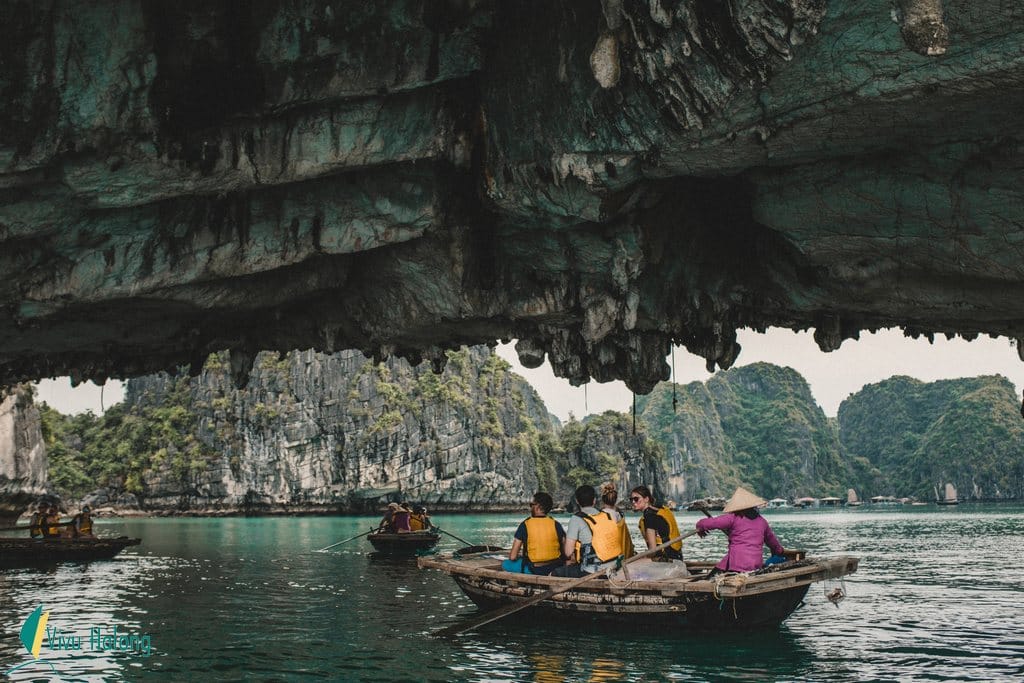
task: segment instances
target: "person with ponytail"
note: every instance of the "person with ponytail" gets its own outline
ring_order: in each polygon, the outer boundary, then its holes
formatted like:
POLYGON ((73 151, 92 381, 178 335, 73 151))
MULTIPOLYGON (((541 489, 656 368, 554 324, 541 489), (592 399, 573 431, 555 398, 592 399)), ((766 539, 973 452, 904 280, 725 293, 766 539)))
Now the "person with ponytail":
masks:
MULTIPOLYGON (((656 505, 655 500, 649 488, 643 484, 632 489, 630 496, 634 509, 642 514, 639 524, 639 528, 649 550, 680 535, 676 520, 672 512, 666 507, 656 505)), ((683 560, 682 549, 682 542, 679 541, 659 552, 654 558, 665 561, 683 560)))
POLYGON ((629 530, 624 518, 617 508, 617 499, 618 495, 615 486, 610 482, 603 485, 601 491, 601 499, 602 507, 601 511, 611 515, 618 527, 622 546, 622 553, 624 558, 632 557, 635 554, 635 550, 629 530))

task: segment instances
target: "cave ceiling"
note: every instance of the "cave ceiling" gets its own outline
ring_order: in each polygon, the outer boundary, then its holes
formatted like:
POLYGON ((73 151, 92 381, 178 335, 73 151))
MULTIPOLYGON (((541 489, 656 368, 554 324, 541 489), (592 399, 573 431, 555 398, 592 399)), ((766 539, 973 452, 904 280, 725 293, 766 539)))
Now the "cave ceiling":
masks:
POLYGON ((200 363, 210 352, 229 348, 239 382, 257 350, 357 348, 378 359, 391 355, 442 364, 446 347, 512 338, 530 368, 548 357, 556 373, 576 383, 620 379, 641 393, 669 376, 665 358, 673 342, 725 369, 737 358, 736 329, 811 329, 824 352, 867 330, 898 326, 910 335, 1024 335, 1024 3, 1007 0, 555 0, 544 2, 461 0, 196 2, 5 0, 0 10, 0 384, 60 375, 100 381, 200 363))

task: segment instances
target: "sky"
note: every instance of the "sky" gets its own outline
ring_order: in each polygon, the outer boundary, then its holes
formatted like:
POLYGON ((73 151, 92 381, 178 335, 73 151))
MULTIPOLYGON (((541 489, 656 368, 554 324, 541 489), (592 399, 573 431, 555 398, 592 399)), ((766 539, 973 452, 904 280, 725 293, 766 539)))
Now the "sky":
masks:
MULTIPOLYGON (((910 340, 897 330, 885 330, 875 334, 862 333, 860 340, 846 340, 837 351, 826 353, 819 350, 810 332, 797 333, 781 329, 771 329, 763 334, 741 330, 738 336, 742 349, 735 367, 763 361, 794 368, 806 379, 817 402, 828 416, 835 416, 841 402, 867 384, 878 382, 894 375, 907 375, 923 381, 1000 374, 1014 382, 1019 394, 1024 384, 1024 364, 1008 339, 981 337, 971 342, 937 336, 933 344, 924 339, 910 340)), ((497 352, 512 363, 514 371, 527 379, 536 389, 550 411, 564 422, 571 413, 578 418, 611 410, 626 412, 632 405, 632 395, 622 382, 597 383, 592 381, 585 387, 572 387, 567 380, 554 376, 547 362, 534 370, 520 366, 512 343, 498 346, 497 352)), ((68 377, 40 381, 36 398, 65 414, 76 414, 88 410, 101 414, 101 389, 89 381, 72 390, 68 377)), ((679 347, 675 352, 676 382, 682 384, 709 379, 704 361, 679 347)), ((108 408, 123 399, 123 383, 111 379, 102 391, 103 407, 108 408)))

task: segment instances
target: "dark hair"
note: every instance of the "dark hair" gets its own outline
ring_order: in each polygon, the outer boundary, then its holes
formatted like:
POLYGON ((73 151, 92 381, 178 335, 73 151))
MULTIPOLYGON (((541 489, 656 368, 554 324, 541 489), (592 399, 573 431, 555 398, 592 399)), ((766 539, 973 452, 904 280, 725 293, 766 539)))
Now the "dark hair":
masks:
POLYGON ((615 486, 609 482, 602 487, 602 492, 601 499, 604 504, 610 507, 615 507, 618 495, 615 486))
POLYGON ((547 492, 537 492, 533 497, 533 502, 538 504, 541 508, 544 514, 546 514, 553 508, 553 499, 547 492))
POLYGON ((580 486, 576 489, 574 497, 578 504, 582 507, 593 506, 596 499, 596 491, 592 486, 585 484, 580 486))
POLYGON ((651 501, 651 505, 656 505, 655 499, 650 490, 646 485, 641 485, 634 487, 631 491, 631 493, 637 493, 651 501))

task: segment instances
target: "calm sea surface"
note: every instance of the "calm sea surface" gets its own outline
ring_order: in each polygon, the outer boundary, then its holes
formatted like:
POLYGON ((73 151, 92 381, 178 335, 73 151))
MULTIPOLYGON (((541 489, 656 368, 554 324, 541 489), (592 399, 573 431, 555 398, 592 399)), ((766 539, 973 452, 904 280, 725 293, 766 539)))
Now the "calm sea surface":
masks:
MULTIPOLYGON (((802 547, 814 554, 852 554, 861 557, 860 571, 844 580, 848 598, 837 607, 825 600, 822 584, 812 586, 805 603, 779 630, 752 633, 574 632, 571 627, 501 621, 454 641, 435 638, 430 633, 477 612, 445 574, 372 558, 370 543, 361 538, 324 553, 309 552, 367 530, 377 518, 101 519, 99 534, 140 536, 144 542, 113 560, 39 570, 0 570, 0 675, 18 665, 10 680, 339 681, 813 681, 1024 680, 1024 506, 962 505, 956 508, 916 507, 846 511, 770 511, 765 513, 785 547, 802 547), (49 614, 48 626, 82 649, 56 651, 45 638, 36 662, 17 637, 26 618, 40 603, 49 614), (90 641, 90 635, 110 636, 116 626, 118 636, 137 636, 130 652, 100 648, 113 639, 90 641)), ((471 543, 506 545, 522 515, 435 516, 436 524, 471 543)), ((687 542, 688 558, 719 558, 725 546, 721 534, 687 542)), ((465 545, 446 536, 439 550, 453 550, 465 545)), ((697 516, 682 512, 680 526, 691 527, 697 516)))

